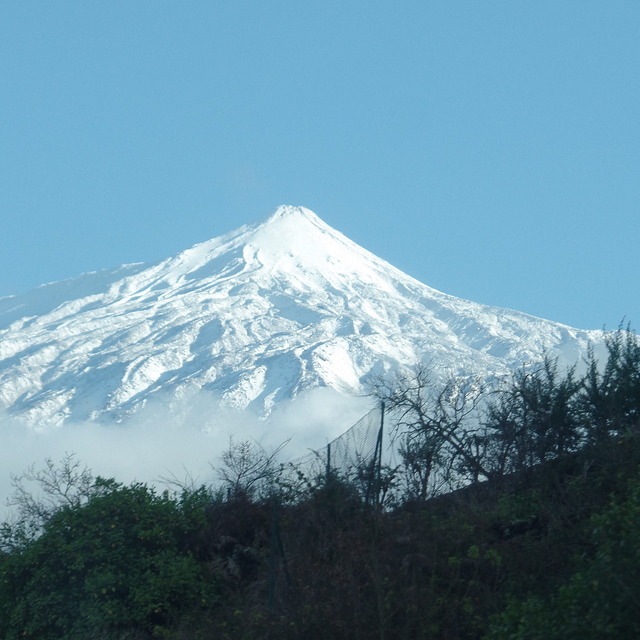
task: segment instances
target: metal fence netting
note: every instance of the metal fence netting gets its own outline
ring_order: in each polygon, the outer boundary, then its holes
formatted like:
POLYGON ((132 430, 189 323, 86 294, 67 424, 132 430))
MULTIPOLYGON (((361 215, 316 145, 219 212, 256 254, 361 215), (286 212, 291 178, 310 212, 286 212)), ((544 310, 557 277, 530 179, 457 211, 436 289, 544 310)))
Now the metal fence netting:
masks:
POLYGON ((382 436, 384 409, 381 405, 373 409, 361 418, 345 432, 321 448, 294 460, 285 465, 285 475, 309 482, 313 482, 331 477, 338 477, 355 482, 365 499, 369 500, 373 495, 379 471, 382 451, 382 436))

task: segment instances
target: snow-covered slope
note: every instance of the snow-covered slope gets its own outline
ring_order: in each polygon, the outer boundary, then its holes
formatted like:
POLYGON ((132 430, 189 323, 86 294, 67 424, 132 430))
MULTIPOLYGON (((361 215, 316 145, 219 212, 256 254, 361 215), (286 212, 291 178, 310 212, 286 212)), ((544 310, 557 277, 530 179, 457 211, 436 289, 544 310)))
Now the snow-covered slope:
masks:
POLYGON ((279 402, 318 386, 330 386, 346 393, 362 393, 369 379, 399 367, 426 360, 440 372, 475 371, 498 374, 519 363, 538 359, 545 349, 571 364, 586 352, 589 342, 601 342, 601 333, 582 331, 513 311, 480 305, 443 294, 413 279, 346 238, 305 208, 283 206, 264 222, 197 245, 169 259, 153 265, 131 265, 42 286, 24 295, 0 299, 0 407, 39 428, 68 421, 118 419, 143 406, 152 397, 169 400, 194 389, 212 390, 233 407, 250 407, 265 415, 279 402))

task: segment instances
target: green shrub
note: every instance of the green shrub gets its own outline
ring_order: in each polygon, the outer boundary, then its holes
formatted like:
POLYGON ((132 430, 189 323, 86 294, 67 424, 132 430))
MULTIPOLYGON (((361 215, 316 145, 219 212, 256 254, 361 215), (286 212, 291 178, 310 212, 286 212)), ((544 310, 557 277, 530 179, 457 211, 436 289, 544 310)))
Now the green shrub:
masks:
POLYGON ((622 501, 614 500, 608 508, 591 519, 592 553, 580 559, 578 568, 567 583, 547 597, 538 596, 510 603, 505 612, 494 619, 487 640, 572 640, 635 638, 640 637, 640 607, 637 596, 640 579, 640 483, 632 483, 628 497, 622 501))
POLYGON ((63 507, 47 522, 40 536, 20 550, 4 556, 1 561, 0 605, 2 637, 44 640, 67 638, 85 638, 97 632, 124 630, 134 628, 153 634, 172 624, 184 610, 208 604, 217 597, 215 582, 193 556, 188 544, 189 534, 203 523, 206 495, 204 491, 188 493, 176 500, 165 493, 160 495, 144 484, 124 486, 113 481, 98 480, 103 491, 83 506, 63 507))

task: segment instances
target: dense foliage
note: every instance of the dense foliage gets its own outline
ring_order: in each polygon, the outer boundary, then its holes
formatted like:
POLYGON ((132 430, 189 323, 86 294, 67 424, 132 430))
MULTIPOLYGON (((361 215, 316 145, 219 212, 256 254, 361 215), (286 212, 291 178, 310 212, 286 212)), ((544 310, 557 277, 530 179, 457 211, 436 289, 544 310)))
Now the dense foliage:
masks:
POLYGON ((640 346, 634 333, 618 330, 608 340, 608 359, 600 367, 592 354, 582 377, 573 370, 561 373, 553 359, 516 372, 512 379, 488 395, 476 380, 456 381, 435 390, 423 371, 380 392, 390 407, 401 415, 398 437, 401 465, 384 469, 377 484, 379 499, 372 501, 357 478, 330 473, 318 478, 282 476, 273 455, 247 443, 231 443, 219 473, 224 485, 217 490, 205 487, 163 493, 143 484, 124 485, 88 475, 72 457, 27 476, 45 488, 45 502, 33 497, 17 479, 17 519, 2 526, 0 540, 0 637, 7 640, 195 638, 364 639, 458 639, 517 640, 640 637, 637 591, 640 573, 640 346))
POLYGON ((162 495, 142 484, 127 486, 97 479, 94 494, 83 506, 62 506, 45 524, 37 537, 3 556, 0 566, 0 627, 5 638, 36 638, 43 640, 58 638, 87 638, 98 631, 134 628, 153 632, 174 622, 180 613, 215 601, 218 591, 215 581, 195 554, 192 538, 205 524, 204 509, 210 498, 203 492, 192 492, 177 499, 162 495))

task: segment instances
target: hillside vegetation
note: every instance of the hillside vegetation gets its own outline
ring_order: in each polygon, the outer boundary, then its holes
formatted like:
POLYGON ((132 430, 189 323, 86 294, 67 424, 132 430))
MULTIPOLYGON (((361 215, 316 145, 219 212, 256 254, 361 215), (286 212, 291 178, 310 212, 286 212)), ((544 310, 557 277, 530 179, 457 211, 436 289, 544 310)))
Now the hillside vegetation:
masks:
POLYGON ((97 640, 188 639, 462 639, 513 640, 640 637, 640 475, 640 343, 634 333, 620 330, 609 335, 607 361, 599 364, 592 355, 584 375, 559 371, 556 362, 546 358, 539 366, 523 368, 497 390, 486 392, 479 380, 456 381, 435 390, 424 370, 377 392, 400 418, 396 436, 401 461, 395 468, 364 465, 345 476, 332 471, 310 478, 277 465, 276 457, 249 443, 232 443, 220 467, 221 484, 161 492, 144 484, 123 485, 111 479, 95 478, 72 455, 15 479, 15 520, 3 525, 0 538, 0 637, 7 640, 93 639, 97 640), (39 494, 28 490, 28 480, 37 482, 39 494))

